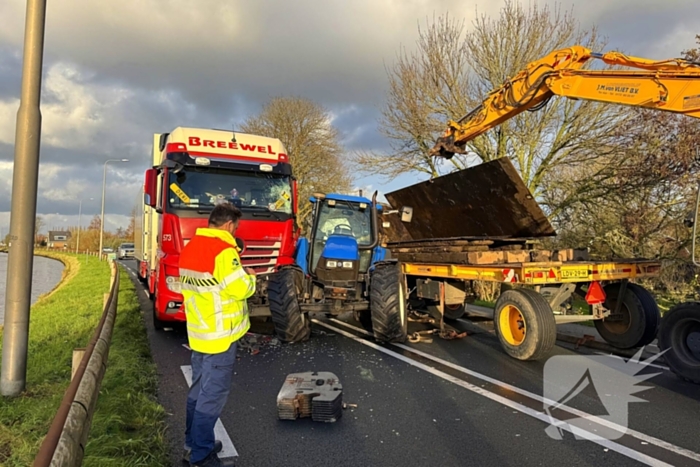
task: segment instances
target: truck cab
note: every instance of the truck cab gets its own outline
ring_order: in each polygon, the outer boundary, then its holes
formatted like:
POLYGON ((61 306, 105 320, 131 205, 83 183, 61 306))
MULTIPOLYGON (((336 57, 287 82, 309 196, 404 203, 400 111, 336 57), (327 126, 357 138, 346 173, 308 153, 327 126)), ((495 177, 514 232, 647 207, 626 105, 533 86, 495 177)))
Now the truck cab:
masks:
POLYGON ((232 203, 241 210, 242 216, 236 235, 243 266, 253 268, 258 276, 256 293, 248 302, 251 316, 263 316, 269 314, 266 297, 267 275, 272 273, 281 265, 292 263, 296 240, 297 188, 285 148, 278 139, 225 131, 180 127, 169 133, 154 135, 153 165, 146 170, 143 195, 143 202, 145 206, 143 227, 138 232, 143 236, 136 251, 140 274, 148 284, 154 303, 154 324, 157 329, 162 329, 167 321, 186 321, 179 281, 179 256, 182 249, 196 233, 197 228, 207 227, 209 214, 215 205, 222 202, 232 203))

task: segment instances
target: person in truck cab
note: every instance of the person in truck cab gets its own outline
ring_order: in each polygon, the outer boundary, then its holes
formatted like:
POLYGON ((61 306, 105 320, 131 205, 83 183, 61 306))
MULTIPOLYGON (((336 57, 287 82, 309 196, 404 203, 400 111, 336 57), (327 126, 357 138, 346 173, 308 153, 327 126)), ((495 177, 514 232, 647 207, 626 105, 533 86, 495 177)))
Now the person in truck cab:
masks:
POLYGON ((246 299, 253 295, 256 289, 256 278, 254 270, 242 267, 234 234, 242 215, 241 211, 228 202, 215 206, 209 216, 208 227, 197 229, 194 238, 183 248, 179 262, 181 292, 183 296, 189 345, 191 349, 192 382, 187 398, 184 460, 189 461, 191 466, 219 466, 223 465, 217 454, 222 448, 222 443, 214 438, 214 426, 228 398, 236 356, 237 342, 248 330, 250 326, 246 299))

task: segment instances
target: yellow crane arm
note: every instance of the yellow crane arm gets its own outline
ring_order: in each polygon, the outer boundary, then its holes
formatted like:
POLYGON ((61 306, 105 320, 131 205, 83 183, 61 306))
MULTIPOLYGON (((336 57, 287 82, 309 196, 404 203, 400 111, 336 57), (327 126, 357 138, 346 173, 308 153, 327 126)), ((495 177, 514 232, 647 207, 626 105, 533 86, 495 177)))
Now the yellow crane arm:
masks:
POLYGON ((451 158, 455 153, 464 154, 466 143, 524 111, 537 111, 554 95, 575 99, 581 99, 648 108, 685 114, 700 119, 700 64, 682 59, 672 59, 659 61, 627 56, 618 52, 596 53, 580 45, 568 48, 555 51, 539 60, 533 62, 488 95, 480 105, 457 121, 449 121, 447 129, 430 151, 430 155, 451 158), (618 65, 636 68, 645 71, 615 70, 581 70, 582 66, 591 59, 598 59, 610 65, 618 65))

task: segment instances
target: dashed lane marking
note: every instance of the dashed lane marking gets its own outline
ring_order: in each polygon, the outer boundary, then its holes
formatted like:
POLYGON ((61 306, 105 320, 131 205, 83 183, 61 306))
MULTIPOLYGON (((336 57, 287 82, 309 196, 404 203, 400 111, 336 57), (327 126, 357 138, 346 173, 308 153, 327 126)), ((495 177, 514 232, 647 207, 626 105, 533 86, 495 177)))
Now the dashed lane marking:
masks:
MULTIPOLYGON (((220 419, 218 418, 214 428, 215 438, 221 441, 223 446, 222 451, 218 454, 219 458, 233 458, 239 456, 237 451, 230 437, 224 427, 220 419)), ((190 365, 183 365, 181 368, 189 387, 192 383, 192 370, 190 365)))

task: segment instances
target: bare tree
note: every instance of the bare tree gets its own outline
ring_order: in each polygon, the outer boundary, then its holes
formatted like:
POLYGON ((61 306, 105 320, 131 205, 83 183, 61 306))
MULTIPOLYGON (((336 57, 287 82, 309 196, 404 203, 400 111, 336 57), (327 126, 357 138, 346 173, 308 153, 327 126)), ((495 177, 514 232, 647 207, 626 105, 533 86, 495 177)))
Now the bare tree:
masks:
POLYGON ((40 216, 36 216, 35 221, 34 235, 35 243, 39 243, 39 232, 45 227, 45 223, 44 219, 40 216))
POLYGON ((303 226, 303 221, 310 211, 310 207, 307 201, 314 192, 346 192, 350 190, 352 180, 342 155, 343 151, 338 130, 332 125, 330 113, 317 103, 301 97, 277 97, 270 100, 264 107, 261 113, 246 120, 241 127, 242 132, 277 138, 281 140, 285 147, 289 156, 293 172, 298 182, 300 202, 300 210, 298 222, 303 226))
POLYGON ((700 38, 700 34, 695 36, 696 42, 699 47, 694 47, 696 48, 689 49, 682 51, 683 56, 688 60, 694 61, 696 62, 700 62, 700 38))
POLYGON ((582 32, 572 14, 533 6, 526 10, 513 1, 507 1, 497 20, 482 16, 474 22, 470 30, 465 30, 464 24, 446 16, 436 19, 424 29, 420 29, 417 50, 410 54, 402 50, 396 64, 388 71, 389 92, 380 123, 381 130, 392 142, 392 154, 365 152, 357 153, 354 159, 363 171, 383 174, 389 179, 406 172, 417 172, 437 176, 443 171, 461 169, 475 163, 488 161, 505 156, 511 158, 529 188, 538 197, 544 191, 546 174, 572 164, 586 162, 604 156, 615 127, 627 115, 617 107, 590 101, 576 101, 559 98, 552 99, 546 107, 536 112, 525 112, 468 143, 469 155, 456 155, 448 161, 437 162, 427 154, 449 120, 456 120, 478 105, 489 93, 532 62, 555 50, 574 45, 581 45, 597 51, 603 46, 595 29, 582 32))
POLYGON ((133 207, 130 213, 130 217, 129 224, 124 235, 126 239, 130 241, 134 241, 134 232, 137 212, 137 208, 133 207))
POLYGON ((96 215, 91 219, 91 221, 88 227, 88 230, 100 230, 101 223, 101 219, 100 216, 96 215))

